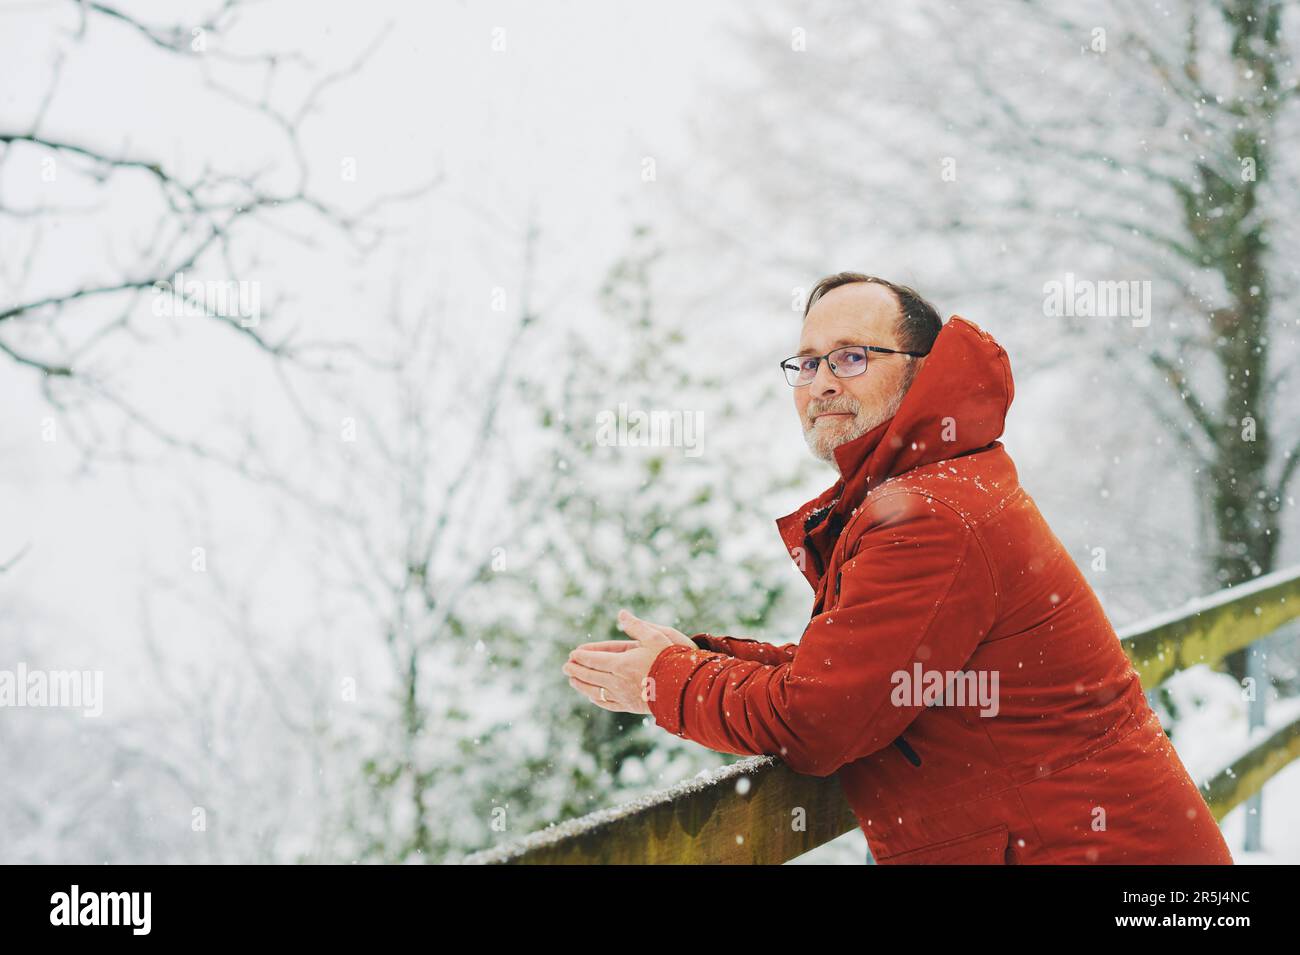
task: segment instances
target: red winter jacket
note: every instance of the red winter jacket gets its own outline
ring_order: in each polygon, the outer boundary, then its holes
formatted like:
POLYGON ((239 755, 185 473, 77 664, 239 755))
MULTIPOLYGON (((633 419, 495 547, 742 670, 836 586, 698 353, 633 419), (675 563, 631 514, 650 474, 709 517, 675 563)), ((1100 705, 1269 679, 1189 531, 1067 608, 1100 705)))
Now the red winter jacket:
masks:
POLYGON ((812 617, 799 642, 778 646, 754 640, 697 634, 699 648, 669 646, 652 663, 650 711, 662 728, 723 753, 780 755, 797 773, 838 777, 877 863, 1233 863, 1218 826, 1147 702, 1138 678, 1090 586, 1024 490, 1000 440, 1014 388, 1005 350, 974 324, 955 316, 946 323, 894 418, 834 451, 843 477, 818 497, 776 523, 780 534, 816 593, 812 617), (982 681, 987 697, 959 693, 958 679, 982 681), (920 692, 936 678, 950 689, 948 697, 920 692))

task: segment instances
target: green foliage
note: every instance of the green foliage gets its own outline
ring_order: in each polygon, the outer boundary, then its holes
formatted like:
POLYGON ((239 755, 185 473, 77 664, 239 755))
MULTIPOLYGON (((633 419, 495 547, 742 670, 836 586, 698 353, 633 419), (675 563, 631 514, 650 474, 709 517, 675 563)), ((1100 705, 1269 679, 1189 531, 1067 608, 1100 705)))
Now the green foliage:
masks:
MULTIPOLYGON (((516 497, 528 521, 515 544, 525 552, 505 581, 514 596, 492 598, 509 606, 528 605, 528 624, 493 650, 509 658, 516 692, 528 695, 545 750, 525 757, 503 780, 499 795, 509 800, 524 823, 513 835, 628 799, 734 757, 712 752, 662 732, 649 717, 603 711, 572 689, 559 668, 578 643, 625 638, 614 622, 620 608, 686 632, 738 632, 735 627, 760 628, 769 622, 787 587, 778 548, 739 560, 724 550, 735 528, 771 525, 772 517, 755 501, 738 499, 730 487, 736 465, 720 451, 690 458, 679 447, 607 447, 596 440, 598 415, 618 408, 691 410, 713 404, 706 390, 716 383, 694 377, 681 332, 654 319, 649 270, 657 255, 644 233, 632 255, 614 268, 601 296, 611 327, 597 342, 573 337, 564 346, 571 359, 539 414, 551 437, 541 462, 519 486, 516 497)), ((539 383, 521 383, 520 392, 534 398, 545 390, 539 383)))

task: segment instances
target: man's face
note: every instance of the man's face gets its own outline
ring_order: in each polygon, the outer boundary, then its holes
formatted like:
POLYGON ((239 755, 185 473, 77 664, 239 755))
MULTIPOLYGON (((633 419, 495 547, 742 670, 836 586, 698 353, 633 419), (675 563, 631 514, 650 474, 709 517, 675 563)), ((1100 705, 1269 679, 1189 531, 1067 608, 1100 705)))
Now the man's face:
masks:
MULTIPOLYGON (((836 467, 833 449, 868 432, 895 415, 913 376, 925 359, 870 352, 864 373, 841 379, 833 375, 826 360, 821 362, 813 382, 793 388, 794 400, 809 447, 817 457, 836 467)), ((815 303, 805 318, 799 343, 799 354, 822 355, 844 345, 873 345, 896 349, 902 348, 897 338, 898 302, 890 289, 873 283, 853 283, 834 288, 815 303)))

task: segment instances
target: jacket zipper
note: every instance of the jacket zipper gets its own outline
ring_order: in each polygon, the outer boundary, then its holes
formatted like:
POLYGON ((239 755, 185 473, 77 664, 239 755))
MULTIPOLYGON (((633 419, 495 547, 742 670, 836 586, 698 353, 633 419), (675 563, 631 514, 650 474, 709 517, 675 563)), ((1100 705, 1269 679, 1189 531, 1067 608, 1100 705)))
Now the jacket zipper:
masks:
POLYGON ((893 741, 894 745, 898 747, 905 757, 914 765, 919 767, 921 764, 921 759, 914 749, 906 742, 902 735, 893 741))
POLYGON ((816 571, 819 577, 824 573, 824 568, 819 554, 813 544, 810 535, 805 534, 804 541, 805 552, 811 554, 814 560, 816 571))
MULTIPOLYGON (((826 573, 819 554, 813 545, 809 531, 825 518, 825 514, 821 514, 806 521, 806 532, 804 538, 805 551, 812 553, 819 578, 826 573)), ((917 752, 906 741, 901 735, 892 742, 911 764, 918 767, 923 764, 917 752)), ((832 514, 831 519, 833 537, 838 538, 839 533, 843 528, 843 521, 839 514, 832 514)), ((841 585, 842 568, 837 570, 831 602, 837 602, 841 585)), ((823 590, 822 599, 814 609, 814 614, 820 611, 825 602, 825 593, 823 590)), ((827 509, 833 509, 834 501, 827 509)))

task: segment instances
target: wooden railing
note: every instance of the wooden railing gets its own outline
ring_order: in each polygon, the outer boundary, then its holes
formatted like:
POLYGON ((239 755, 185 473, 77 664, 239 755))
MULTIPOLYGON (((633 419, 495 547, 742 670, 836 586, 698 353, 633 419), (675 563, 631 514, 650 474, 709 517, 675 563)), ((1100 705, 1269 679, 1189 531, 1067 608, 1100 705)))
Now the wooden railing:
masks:
MULTIPOLYGON (((776 757, 747 757, 717 770, 630 803, 550 826, 521 839, 470 855, 461 861, 468 864, 641 863, 715 863, 770 864, 785 862, 856 828, 856 822, 835 776, 817 777, 794 773, 776 757)), ((1300 568, 1291 568, 1209 597, 1120 631, 1120 640, 1148 691, 1183 669, 1202 663, 1214 664, 1300 617, 1300 568)), ((1300 755, 1300 707, 1289 699, 1287 709, 1279 706, 1266 731, 1202 787, 1216 821, 1261 789, 1267 780, 1300 755)))

